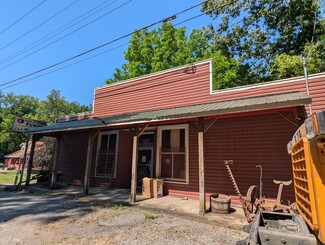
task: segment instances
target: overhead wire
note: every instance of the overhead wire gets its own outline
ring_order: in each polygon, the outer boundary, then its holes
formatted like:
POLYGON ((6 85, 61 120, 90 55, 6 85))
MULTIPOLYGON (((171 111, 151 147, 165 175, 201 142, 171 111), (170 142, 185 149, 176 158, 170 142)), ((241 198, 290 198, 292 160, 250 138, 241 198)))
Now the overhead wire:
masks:
POLYGON ((0 35, 4 33, 15 25, 26 17, 34 11, 44 3, 48 0, 43 0, 42 2, 37 5, 21 17, 13 23, 6 28, 0 32, 0 35))
MULTIPOLYGON (((94 58, 96 57, 112 51, 127 45, 130 43, 128 42, 114 48, 104 51, 100 53, 84 59, 73 63, 60 68, 54 70, 40 75, 23 81, 21 82, 16 83, 12 85, 7 86, 3 88, 2 89, 2 90, 19 85, 27 82, 44 76, 50 74, 67 68, 72 66, 83 62, 94 58)), ((182 21, 175 24, 172 26, 176 26, 192 20, 204 15, 205 14, 200 14, 182 21)))
POLYGON ((127 45, 130 43, 128 42, 127 42, 111 49, 104 51, 100 53, 84 59, 73 63, 65 66, 43 74, 37 76, 20 82, 7 86, 3 88, 2 89, 2 90, 19 85, 27 82, 50 74, 67 68, 85 61, 88 60, 92 59, 96 57, 112 51, 127 45))
POLYGON ((44 49, 57 42, 74 33, 87 26, 100 19, 117 10, 128 4, 134 0, 128 0, 128 1, 107 12, 104 14, 78 28, 57 39, 42 47, 36 50, 31 53, 26 55, 19 59, 1 68, 0 69, 1 70, 2 70, 32 55, 44 49))
POLYGON ((77 0, 75 1, 52 16, 46 20, 39 24, 35 27, 25 33, 19 37, 9 43, 1 48, 0 47, 0 51, 1 51, 6 48, 10 46, 21 39, 37 29, 45 24, 57 16, 71 7, 79 1, 80 0, 77 0))
MULTIPOLYGON (((88 50, 61 61, 53 64, 44 68, 38 70, 23 76, 17 78, 7 82, 0 84, 0 87, 5 85, 10 84, 31 76, 52 68, 67 62, 74 59, 78 58, 89 53, 113 43, 130 36, 136 33, 149 28, 158 24, 161 23, 168 21, 170 19, 175 19, 172 17, 174 17, 188 11, 201 5, 207 1, 204 1, 200 3, 192 6, 188 8, 174 14, 168 17, 155 22, 132 32, 119 37, 100 45, 88 50)), ((239 0, 236 0, 229 2, 218 7, 222 8, 234 3, 235 3, 239 0)), ((196 16, 188 19, 188 20, 177 23, 177 25, 185 22, 199 17, 203 15, 204 14, 200 14, 196 16)), ((9 87, 13 87, 22 83, 16 83, 9 87)), ((9 86, 4 87, 8 89, 9 86)), ((56 70, 60 70, 60 67, 59 69, 56 70)))
MULTIPOLYGON (((71 21, 52 32, 44 36, 37 41, 32 43, 29 45, 18 51, 6 58, 0 61, 0 64, 3 64, 23 54, 36 47, 53 38, 59 35, 69 29, 77 25, 83 21, 87 19, 116 2, 117 0, 116 0, 112 2, 112 0, 106 0, 106 1, 100 4, 71 21), (111 2, 109 4, 105 5, 105 4, 109 2, 111 2)), ((33 53, 29 54, 32 55, 33 53)))

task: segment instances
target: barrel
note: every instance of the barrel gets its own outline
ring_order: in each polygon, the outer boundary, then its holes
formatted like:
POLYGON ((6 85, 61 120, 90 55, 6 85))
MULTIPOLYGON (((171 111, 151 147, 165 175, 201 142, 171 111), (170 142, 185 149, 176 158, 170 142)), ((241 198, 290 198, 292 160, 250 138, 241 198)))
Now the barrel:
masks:
POLYGON ((230 196, 221 194, 213 194, 215 195, 210 195, 210 207, 212 212, 220 213, 224 213, 226 214, 230 212, 231 200, 230 196))

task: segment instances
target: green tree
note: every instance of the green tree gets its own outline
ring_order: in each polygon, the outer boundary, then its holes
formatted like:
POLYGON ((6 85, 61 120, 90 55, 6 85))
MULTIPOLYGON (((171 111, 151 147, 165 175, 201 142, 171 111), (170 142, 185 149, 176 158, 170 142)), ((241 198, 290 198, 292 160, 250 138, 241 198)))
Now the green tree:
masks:
POLYGON ((269 73, 274 60, 281 55, 299 55, 304 49, 308 42, 317 43, 324 34, 324 27, 321 23, 323 17, 320 15, 321 3, 317 0, 292 0, 288 1, 270 0, 240 0, 230 4, 225 7, 220 7, 229 1, 222 1, 210 0, 203 4, 202 10, 209 15, 218 20, 218 26, 210 25, 207 32, 213 43, 215 43, 232 57, 239 57, 244 64, 248 63, 257 75, 261 76, 261 80, 270 78, 269 73))
POLYGON ((39 104, 38 108, 37 109, 36 117, 41 120, 45 121, 50 124, 54 123, 56 118, 72 114, 89 111, 91 110, 91 107, 89 106, 80 105, 78 102, 70 102, 72 103, 67 102, 63 96, 61 96, 61 91, 53 89, 52 89, 50 93, 45 100, 42 100, 39 104))
MULTIPOLYGON (((284 54, 277 55, 274 60, 270 70, 272 77, 276 79, 285 78, 304 75, 303 66, 301 59, 301 56, 297 55, 290 55, 283 53, 284 54)), ((317 73, 325 71, 325 62, 324 51, 320 51, 320 47, 316 45, 306 45, 304 54, 307 60, 307 67, 308 73, 312 74, 313 73, 317 73)))
POLYGON ((116 69, 112 78, 106 80, 106 84, 110 84, 119 81, 167 69, 213 57, 215 59, 214 72, 214 88, 217 89, 225 88, 249 83, 254 80, 250 76, 248 67, 240 64, 235 58, 228 56, 208 40, 204 30, 193 30, 187 38, 186 27, 176 28, 169 22, 163 24, 159 29, 150 31, 146 30, 136 32, 132 37, 129 45, 125 54, 125 58, 127 63, 123 65, 121 69, 116 69))
MULTIPOLYGON (((59 90, 52 90, 45 100, 40 101, 36 98, 32 96, 22 95, 16 95, 12 93, 5 94, 0 91, 0 160, 2 160, 3 156, 19 149, 19 145, 27 139, 24 134, 11 131, 13 120, 15 116, 43 120, 49 123, 53 123, 57 117, 83 112, 91 110, 90 106, 81 105, 77 102, 67 102, 59 90)), ((52 146, 49 145, 44 147, 44 149, 52 149, 52 146)))
POLYGON ((14 116, 31 118, 35 117, 37 107, 39 102, 37 98, 31 96, 21 95, 15 95, 12 93, 6 94, 0 93, 0 146, 0 160, 5 155, 13 151, 18 150, 21 142, 25 141, 25 136, 21 133, 11 132, 14 116))

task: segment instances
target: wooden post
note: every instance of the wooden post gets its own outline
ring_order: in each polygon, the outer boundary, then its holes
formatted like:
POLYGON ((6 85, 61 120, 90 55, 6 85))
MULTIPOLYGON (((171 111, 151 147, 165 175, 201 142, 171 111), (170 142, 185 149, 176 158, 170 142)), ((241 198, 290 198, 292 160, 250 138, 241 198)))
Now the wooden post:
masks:
POLYGON ((88 141, 87 155, 86 164, 85 172, 84 183, 84 195, 88 195, 89 193, 89 187, 90 179, 91 167, 92 155, 93 141, 94 135, 91 131, 89 132, 88 141))
POLYGON ((132 168, 131 187, 131 192, 130 201, 131 203, 135 203, 136 202, 137 182, 137 167, 138 149, 138 134, 137 129, 134 133, 133 138, 133 143, 132 162, 132 168))
POLYGON ((23 178, 24 170, 26 162, 27 156, 27 152, 29 145, 29 136, 27 136, 27 139, 25 147, 24 155, 22 165, 20 169, 20 176, 19 181, 16 187, 17 190, 20 184, 21 185, 23 178))
POLYGON ((206 199, 205 194, 206 196, 205 189, 205 181, 204 162, 204 120, 201 116, 198 121, 198 150, 199 170, 199 213, 203 216, 206 212, 206 199))
POLYGON ((56 187, 57 181, 57 175, 56 170, 59 159, 60 146, 61 142, 61 137, 60 133, 59 133, 56 138, 55 147, 55 158, 53 163, 52 170, 51 180, 50 187, 52 190, 56 187))
POLYGON ((131 190, 130 201, 131 203, 135 203, 136 202, 137 184, 137 170, 138 150, 138 139, 147 128, 148 126, 148 124, 141 128, 140 130, 138 125, 133 130, 132 128, 133 134, 133 142, 132 161, 132 167, 131 186, 131 190))
POLYGON ((31 150, 30 153, 29 160, 28 164, 27 169, 26 181, 25 186, 29 186, 30 182, 31 173, 32 169, 33 157, 34 157, 35 145, 38 137, 34 134, 33 133, 32 140, 31 150))

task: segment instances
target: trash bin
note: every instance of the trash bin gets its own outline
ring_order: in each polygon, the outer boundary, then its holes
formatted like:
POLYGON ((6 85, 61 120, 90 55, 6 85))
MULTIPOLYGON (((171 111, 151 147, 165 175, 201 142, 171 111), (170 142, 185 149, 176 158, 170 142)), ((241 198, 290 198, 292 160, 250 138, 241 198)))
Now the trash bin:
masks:
POLYGON ((153 196, 153 180, 155 179, 146 177, 142 179, 142 196, 150 198, 154 197, 153 196))
POLYGON ((153 182, 153 190, 154 198, 158 198, 163 196, 163 179, 154 179, 153 182))
POLYGON ((230 196, 221 194, 213 194, 215 195, 210 195, 210 204, 211 210, 212 212, 223 213, 227 214, 230 212, 231 200, 230 196))

